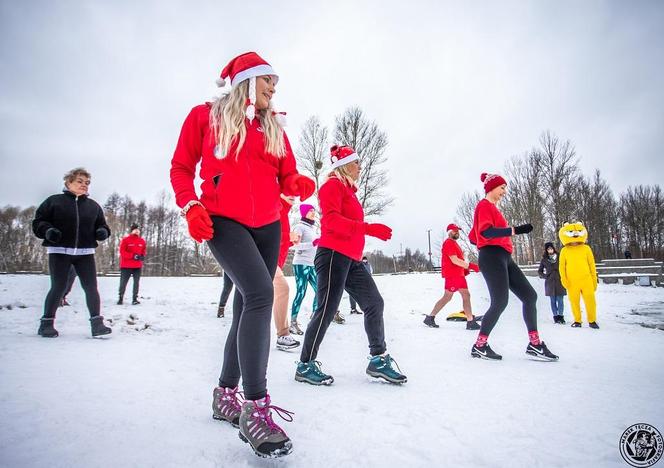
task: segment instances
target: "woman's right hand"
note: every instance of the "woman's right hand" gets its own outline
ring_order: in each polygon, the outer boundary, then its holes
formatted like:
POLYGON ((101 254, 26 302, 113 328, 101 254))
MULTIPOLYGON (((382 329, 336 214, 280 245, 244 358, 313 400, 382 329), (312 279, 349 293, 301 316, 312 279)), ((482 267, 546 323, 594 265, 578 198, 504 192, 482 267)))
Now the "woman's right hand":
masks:
POLYGON ((62 235, 61 231, 53 227, 50 227, 45 233, 45 239, 49 241, 50 242, 55 243, 59 242, 62 236, 62 235))
POLYGON ((212 221, 206 209, 201 205, 194 205, 186 212, 186 218, 188 225, 189 234, 196 242, 200 243, 206 240, 210 240, 214 234, 212 221))

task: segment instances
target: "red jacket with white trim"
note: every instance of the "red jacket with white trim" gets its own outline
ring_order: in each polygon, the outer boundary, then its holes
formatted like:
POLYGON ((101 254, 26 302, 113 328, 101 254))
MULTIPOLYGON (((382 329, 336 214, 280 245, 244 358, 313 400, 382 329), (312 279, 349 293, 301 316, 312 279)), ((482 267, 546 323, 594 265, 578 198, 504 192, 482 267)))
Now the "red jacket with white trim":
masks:
POLYGON ((195 170, 200 160, 201 195, 200 201, 210 214, 227 217, 249 227, 260 227, 277 221, 280 217, 280 193, 296 196, 283 188, 290 184, 291 179, 298 176, 295 159, 288 140, 285 134, 286 155, 280 158, 265 151, 264 134, 258 117, 251 124, 245 119, 247 135, 243 146, 239 153, 235 155, 236 143, 231 144, 227 157, 219 159, 214 155, 216 140, 209 123, 211 104, 207 103, 193 108, 185 120, 171 163, 170 178, 175 193, 177 206, 183 207, 192 200, 198 200, 194 186, 195 170))
POLYGON ((135 234, 130 234, 122 239, 119 247, 120 259, 120 268, 142 268, 143 264, 143 261, 134 259, 134 255, 139 255, 144 257, 146 254, 146 243, 143 238, 135 234))
POLYGON ((329 248, 345 255, 357 261, 361 260, 365 243, 365 236, 366 226, 363 209, 356 195, 357 187, 350 187, 334 176, 330 177, 319 189, 319 201, 321 213, 321 234, 318 246, 329 248))

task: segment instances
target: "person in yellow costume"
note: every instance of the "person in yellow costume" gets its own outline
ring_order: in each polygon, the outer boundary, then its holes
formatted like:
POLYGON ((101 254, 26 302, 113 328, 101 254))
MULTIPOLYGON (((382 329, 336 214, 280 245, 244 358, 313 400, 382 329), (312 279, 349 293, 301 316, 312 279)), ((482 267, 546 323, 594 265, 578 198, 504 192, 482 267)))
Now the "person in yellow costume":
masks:
POLYGON ((588 233, 584 225, 579 222, 566 223, 559 231, 559 237, 564 247, 560 251, 559 269, 562 285, 566 288, 571 306, 574 319, 573 327, 581 327, 581 312, 580 301, 582 296, 585 305, 589 326, 595 329, 599 329, 596 319, 596 307, 595 292, 598 284, 594 256, 590 247, 586 244, 588 233))

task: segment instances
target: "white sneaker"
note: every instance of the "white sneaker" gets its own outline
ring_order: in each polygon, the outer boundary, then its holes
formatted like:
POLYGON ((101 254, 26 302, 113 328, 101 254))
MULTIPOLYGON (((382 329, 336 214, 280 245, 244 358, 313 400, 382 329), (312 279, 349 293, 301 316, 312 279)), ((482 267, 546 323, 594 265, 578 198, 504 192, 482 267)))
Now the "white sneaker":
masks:
POLYGON ((292 338, 291 335, 287 335, 283 336, 278 336, 277 341, 276 348, 282 350, 287 350, 294 349, 300 346, 300 342, 292 338))

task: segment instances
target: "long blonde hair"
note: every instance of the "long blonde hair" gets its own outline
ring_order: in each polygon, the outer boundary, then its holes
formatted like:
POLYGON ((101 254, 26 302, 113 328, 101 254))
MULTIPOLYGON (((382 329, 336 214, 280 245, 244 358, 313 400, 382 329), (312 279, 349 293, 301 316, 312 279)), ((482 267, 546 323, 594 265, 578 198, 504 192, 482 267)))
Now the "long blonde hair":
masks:
POLYGON ((354 187, 357 186, 357 181, 354 180, 351 175, 347 168, 347 165, 344 165, 334 169, 328 174, 328 178, 334 176, 340 180, 341 182, 350 187, 354 187))
MULTIPOLYGON (((215 156, 220 159, 226 157, 231 145, 237 140, 235 155, 237 157, 245 142, 246 137, 245 116, 246 105, 248 94, 249 80, 245 80, 232 88, 230 92, 218 98, 213 102, 210 114, 210 125, 219 149, 215 156)), ((265 151, 278 157, 285 157, 286 151, 283 130, 276 120, 270 103, 268 109, 257 111, 256 116, 259 120, 263 129, 265 137, 265 151)))

